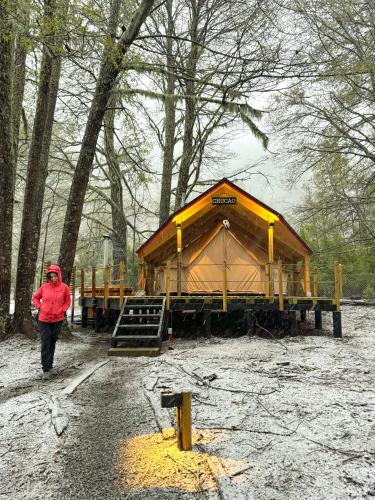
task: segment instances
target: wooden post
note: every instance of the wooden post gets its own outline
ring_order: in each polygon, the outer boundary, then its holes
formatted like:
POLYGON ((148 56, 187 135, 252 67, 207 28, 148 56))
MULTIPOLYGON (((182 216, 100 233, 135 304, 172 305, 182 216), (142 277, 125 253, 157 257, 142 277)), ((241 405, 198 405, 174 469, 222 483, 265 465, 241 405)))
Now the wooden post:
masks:
POLYGON ((268 263, 266 264, 265 265, 265 294, 268 298, 270 295, 270 277, 269 279, 270 273, 270 264, 268 263))
POLYGON ((145 290, 145 266, 144 259, 141 255, 140 257, 139 264, 139 290, 145 290))
POLYGON ((340 265, 336 262, 335 261, 334 267, 335 287, 335 298, 336 310, 340 312, 341 305, 340 307, 341 289, 341 270, 340 265))
POLYGON ((92 274, 91 278, 92 286, 92 297, 93 301, 95 300, 96 296, 96 268, 94 267, 92 267, 92 274))
POLYGON ((182 392, 182 403, 180 407, 177 407, 176 412, 177 441, 178 447, 181 451, 188 451, 192 449, 191 407, 191 392, 182 392))
POLYGON ((340 299, 344 298, 343 297, 343 287, 342 270, 342 266, 340 263, 338 267, 339 271, 339 281, 340 299))
POLYGON ((125 265, 123 261, 121 261, 119 267, 119 286, 120 308, 121 310, 124 301, 124 297, 125 279, 125 265))
POLYGON ((170 265, 170 261, 167 261, 166 265, 165 274, 165 279, 166 299, 166 309, 169 310, 170 308, 170 265))
POLYGON ((291 336, 295 336, 298 335, 298 330, 297 311, 295 310, 289 310, 288 313, 288 319, 289 331, 291 336))
POLYGON ((314 297, 318 297, 318 271, 317 266, 314 266, 313 275, 313 295, 314 297))
POLYGON ((315 329, 322 329, 322 314, 321 310, 315 310, 315 329))
POLYGON ((182 235, 181 224, 177 224, 176 226, 177 242, 177 295, 180 296, 182 291, 182 287, 181 283, 182 275, 182 235))
POLYGON ((74 320, 75 300, 76 277, 76 267, 74 266, 72 270, 71 283, 70 288, 71 286, 71 322, 73 325, 74 320))
POLYGON ((273 222, 269 222, 268 227, 268 259, 270 263, 274 263, 274 224, 273 222))
POLYGON ((105 274, 104 293, 104 310, 107 311, 108 309, 109 288, 111 272, 111 270, 110 266, 106 266, 105 270, 105 274))
POLYGON ((292 281, 291 292, 292 296, 296 296, 298 295, 297 290, 298 292, 299 282, 299 278, 298 267, 297 269, 298 264, 293 263, 292 266, 292 281))
POLYGON ((278 288, 279 306, 279 310, 282 311, 284 310, 283 288, 283 279, 282 260, 278 260, 278 288))
POLYGON ((81 307, 83 307, 84 303, 84 297, 85 279, 85 273, 84 269, 81 269, 80 274, 80 291, 81 307))
POLYGON ((274 270, 274 266, 273 262, 271 263, 269 263, 269 295, 270 297, 274 297, 274 274, 275 276, 274 270))
POLYGON ((148 288, 149 290, 149 294, 153 296, 155 295, 155 268, 153 264, 150 264, 149 277, 149 284, 148 288))
POLYGON ((206 338, 211 338, 211 310, 206 309, 205 311, 204 309, 204 325, 205 327, 204 334, 206 338))
POLYGON ((311 256, 307 255, 304 258, 304 284, 305 296, 311 297, 310 276, 310 257, 311 256))
POLYGON ((269 265, 268 282, 269 280, 268 289, 268 296, 273 296, 274 294, 274 274, 273 270, 274 256, 274 222, 269 222, 268 225, 268 255, 269 265))
POLYGON ((226 263, 224 263, 223 272, 223 284, 222 288, 223 292, 223 311, 226 312, 227 312, 227 270, 226 263))
POLYGON ((341 316, 341 312, 339 309, 338 311, 334 311, 332 312, 333 318, 333 337, 336 338, 342 338, 342 327, 341 316))

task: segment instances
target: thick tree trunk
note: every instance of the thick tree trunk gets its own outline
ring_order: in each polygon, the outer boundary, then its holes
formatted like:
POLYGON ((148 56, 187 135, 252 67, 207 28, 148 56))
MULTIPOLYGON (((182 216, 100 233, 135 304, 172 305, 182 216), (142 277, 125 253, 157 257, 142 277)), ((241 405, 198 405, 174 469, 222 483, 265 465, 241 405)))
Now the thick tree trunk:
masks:
MULTIPOLYGON (((48 161, 54 115, 61 69, 61 58, 60 53, 63 41, 61 36, 57 37, 52 32, 49 40, 53 40, 49 47, 44 46, 40 75, 40 79, 35 117, 29 155, 28 166, 18 260, 16 287, 16 303, 14 319, 15 330, 32 337, 37 335, 35 324, 32 320, 30 308, 32 290, 37 264, 45 185, 48 172, 48 161)), ((66 1, 63 6, 59 5, 58 1, 53 0, 46 3, 45 18, 46 26, 53 26, 56 17, 61 15, 66 16, 68 5, 66 1), (64 8, 63 13, 58 9, 64 8)))
POLYGON ((12 51, 13 43, 11 37, 12 30, 11 19, 11 1, 4 0, 0 9, 0 121, 1 125, 0 142, 0 232, 1 236, 0 253, 0 337, 9 331, 9 316, 11 285, 11 265, 12 239, 14 176, 13 126, 12 107, 12 51))
MULTIPOLYGON (((73 266, 85 195, 89 179, 98 138, 107 103, 122 66, 123 57, 137 36, 144 21, 148 15, 155 0, 142 0, 142 1, 128 28, 122 35, 117 45, 107 42, 98 78, 96 87, 87 122, 80 152, 71 187, 64 224, 63 232, 59 255, 59 262, 62 268, 64 282, 69 283, 73 266)), ((113 1, 110 25, 113 26, 113 19, 118 20, 118 11, 116 15, 114 4, 119 3, 113 1)), ((110 32, 110 40, 114 40, 117 31, 113 28, 110 32)))
POLYGON ((172 8, 173 0, 167 0, 166 7, 168 20, 166 33, 169 37, 166 42, 166 54, 167 68, 169 71, 166 81, 165 116, 165 133, 163 161, 162 183, 159 210, 159 224, 160 226, 168 219, 170 210, 171 190, 172 179, 174 160, 175 130, 176 126, 176 121, 175 117, 176 111, 176 106, 173 97, 175 90, 175 78, 174 73, 175 59, 173 53, 173 27, 172 8))
POLYGON ((195 90, 195 84, 194 80, 196 76, 198 57, 198 45, 193 42, 197 40, 198 31, 199 13, 199 2, 192 0, 192 16, 190 32, 191 49, 187 63, 186 71, 188 78, 185 87, 185 92, 186 96, 185 103, 184 131, 183 144, 183 149, 179 174, 175 200, 175 211, 185 204, 185 198, 188 186, 190 170, 193 152, 194 125, 195 123, 196 101, 188 96, 194 96, 195 90))
MULTIPOLYGON (((127 222, 123 207, 123 191, 120 167, 117 154, 114 145, 115 110, 113 108, 107 110, 104 117, 105 137, 105 153, 108 165, 108 175, 110 183, 112 206, 111 204, 112 224, 113 231, 112 236, 113 268, 113 276, 114 280, 119 280, 119 265, 121 261, 127 264, 127 222)), ((115 107, 116 101, 113 92, 108 103, 109 107, 115 107)))

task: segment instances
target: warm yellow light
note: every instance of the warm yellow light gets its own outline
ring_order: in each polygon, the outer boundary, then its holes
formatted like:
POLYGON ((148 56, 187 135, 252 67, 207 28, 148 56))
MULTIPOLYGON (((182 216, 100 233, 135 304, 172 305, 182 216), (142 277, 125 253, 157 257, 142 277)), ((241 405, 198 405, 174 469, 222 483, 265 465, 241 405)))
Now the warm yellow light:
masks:
POLYGON ((221 196, 230 197, 235 197, 237 200, 237 204, 240 204, 265 221, 272 223, 279 220, 278 216, 244 195, 230 186, 225 184, 218 187, 216 190, 212 191, 192 205, 178 214, 173 218, 173 222, 177 224, 181 224, 190 218, 195 214, 208 206, 211 206, 213 197, 221 196))
MULTIPOLYGON (((119 451, 117 469, 120 484, 127 489, 166 488, 179 489, 183 491, 196 492, 217 488, 216 480, 212 472, 213 467, 216 474, 234 475, 240 471, 248 468, 245 464, 235 460, 220 458, 196 451, 178 451, 174 428, 166 432, 134 437, 123 443, 119 451)), ((216 433, 206 431, 204 432, 193 432, 193 444, 206 444, 218 438, 216 433)))

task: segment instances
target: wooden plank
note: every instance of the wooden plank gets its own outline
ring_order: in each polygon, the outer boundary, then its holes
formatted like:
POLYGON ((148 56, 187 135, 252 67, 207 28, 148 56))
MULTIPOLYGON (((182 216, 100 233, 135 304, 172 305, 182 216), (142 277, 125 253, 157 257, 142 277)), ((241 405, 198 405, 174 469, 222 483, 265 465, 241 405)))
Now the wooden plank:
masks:
POLYGON ((63 389, 62 394, 67 395, 71 395, 77 388, 80 385, 86 380, 96 371, 104 365, 108 363, 110 361, 108 360, 99 363, 92 367, 87 369, 80 374, 79 376, 74 379, 63 389))

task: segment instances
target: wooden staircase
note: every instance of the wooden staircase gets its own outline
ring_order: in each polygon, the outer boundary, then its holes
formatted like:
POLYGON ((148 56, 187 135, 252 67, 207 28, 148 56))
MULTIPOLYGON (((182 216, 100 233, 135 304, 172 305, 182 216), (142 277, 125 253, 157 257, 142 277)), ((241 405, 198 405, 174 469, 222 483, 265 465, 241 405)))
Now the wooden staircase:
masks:
POLYGON ((157 356, 160 352, 161 345, 165 324, 165 297, 146 297, 128 296, 125 300, 117 321, 111 340, 111 350, 110 348, 107 355, 118 356, 157 356))

